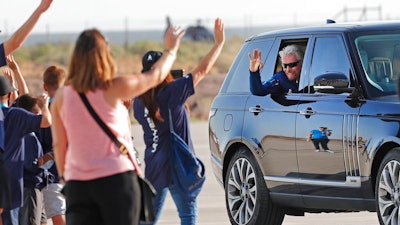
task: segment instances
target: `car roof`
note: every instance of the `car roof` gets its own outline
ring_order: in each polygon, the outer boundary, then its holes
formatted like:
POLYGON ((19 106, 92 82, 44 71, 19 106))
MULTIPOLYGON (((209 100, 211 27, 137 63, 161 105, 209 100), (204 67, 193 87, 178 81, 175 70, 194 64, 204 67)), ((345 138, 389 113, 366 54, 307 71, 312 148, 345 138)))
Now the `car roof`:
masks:
POLYGON ((303 35, 327 33, 336 32, 334 33, 340 32, 345 33, 354 32, 373 31, 396 30, 400 30, 400 20, 392 21, 386 20, 384 21, 378 21, 358 22, 336 23, 330 23, 319 25, 289 28, 271 31, 261 33, 253 36, 247 39, 247 41, 266 38, 269 37, 290 35, 303 35))

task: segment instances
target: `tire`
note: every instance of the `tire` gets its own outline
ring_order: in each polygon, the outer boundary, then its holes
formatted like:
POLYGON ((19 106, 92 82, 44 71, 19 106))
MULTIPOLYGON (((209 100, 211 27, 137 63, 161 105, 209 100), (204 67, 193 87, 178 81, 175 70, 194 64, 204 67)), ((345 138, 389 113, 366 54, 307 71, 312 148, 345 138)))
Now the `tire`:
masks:
POLYGON ((270 200, 269 193, 264 180, 263 175, 253 155, 245 148, 240 148, 234 155, 230 161, 225 179, 225 194, 226 206, 229 218, 232 225, 281 225, 284 217, 284 211, 270 200))
POLYGON ((375 189, 376 207, 379 221, 381 225, 388 224, 399 224, 400 218, 399 212, 400 200, 400 148, 395 148, 390 150, 381 163, 379 169, 377 176, 375 189))

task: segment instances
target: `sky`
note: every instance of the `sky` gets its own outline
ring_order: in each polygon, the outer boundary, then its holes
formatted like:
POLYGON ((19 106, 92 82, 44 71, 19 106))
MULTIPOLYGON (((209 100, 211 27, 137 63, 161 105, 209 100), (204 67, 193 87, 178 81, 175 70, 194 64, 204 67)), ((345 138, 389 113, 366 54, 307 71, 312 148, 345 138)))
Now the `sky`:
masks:
MULTIPOLYGON (((396 0, 289 0, 282 1, 258 0, 239 1, 235 0, 226 1, 220 0, 200 0, 196 1, 186 0, 100 0, 53 0, 51 7, 41 18, 33 32, 37 33, 54 32, 79 32, 88 28, 97 28, 103 31, 144 30, 164 29, 166 25, 166 16, 170 17, 174 25, 185 27, 196 24, 199 19, 205 27, 212 28, 214 19, 220 16, 227 27, 290 25, 294 26, 325 23, 326 19, 333 18, 338 22, 360 20, 391 20, 395 19, 400 20, 400 2, 396 0), (364 15, 362 9, 367 9, 364 15), (347 14, 343 12, 347 8, 347 14)), ((41 0, 12 0, 2 4, 2 10, 0 14, 0 29, 5 34, 14 32, 31 14, 39 4, 41 0)))

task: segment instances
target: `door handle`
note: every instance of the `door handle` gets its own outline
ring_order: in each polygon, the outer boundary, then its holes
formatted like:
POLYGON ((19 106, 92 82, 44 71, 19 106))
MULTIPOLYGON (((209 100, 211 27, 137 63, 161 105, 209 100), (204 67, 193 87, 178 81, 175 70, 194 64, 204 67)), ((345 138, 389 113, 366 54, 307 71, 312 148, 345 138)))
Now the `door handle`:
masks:
POLYGON ((309 118, 311 116, 316 114, 316 111, 312 110, 311 106, 310 108, 309 106, 308 108, 304 110, 304 109, 299 112, 300 114, 306 116, 304 117, 309 118))
POLYGON ((300 114, 303 115, 314 115, 317 113, 315 111, 306 109, 307 110, 300 110, 300 114))
POLYGON ((256 115, 257 115, 265 110, 263 108, 262 109, 260 105, 256 105, 258 106, 252 107, 249 108, 249 112, 254 113, 256 115))

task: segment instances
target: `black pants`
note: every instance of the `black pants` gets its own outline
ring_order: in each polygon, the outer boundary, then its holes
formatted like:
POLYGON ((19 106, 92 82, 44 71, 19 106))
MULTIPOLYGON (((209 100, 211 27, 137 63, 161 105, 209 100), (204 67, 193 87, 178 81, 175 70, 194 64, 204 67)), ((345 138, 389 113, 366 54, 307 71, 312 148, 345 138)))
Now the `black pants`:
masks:
POLYGON ((89 181, 68 181, 65 186, 66 202, 66 224, 69 225, 139 225, 140 201, 140 188, 138 183, 137 176, 134 171, 133 171, 123 173, 89 181))
POLYGON ((0 150, 0 208, 10 208, 11 204, 11 191, 9 179, 9 175, 8 171, 6 167, 5 161, 3 159, 3 153, 1 149, 0 150))
POLYGON ((329 143, 329 139, 324 139, 320 138, 322 139, 312 139, 315 149, 319 150, 320 149, 319 144, 321 144, 322 148, 325 150, 329 150, 328 146, 327 145, 328 141, 329 143))

